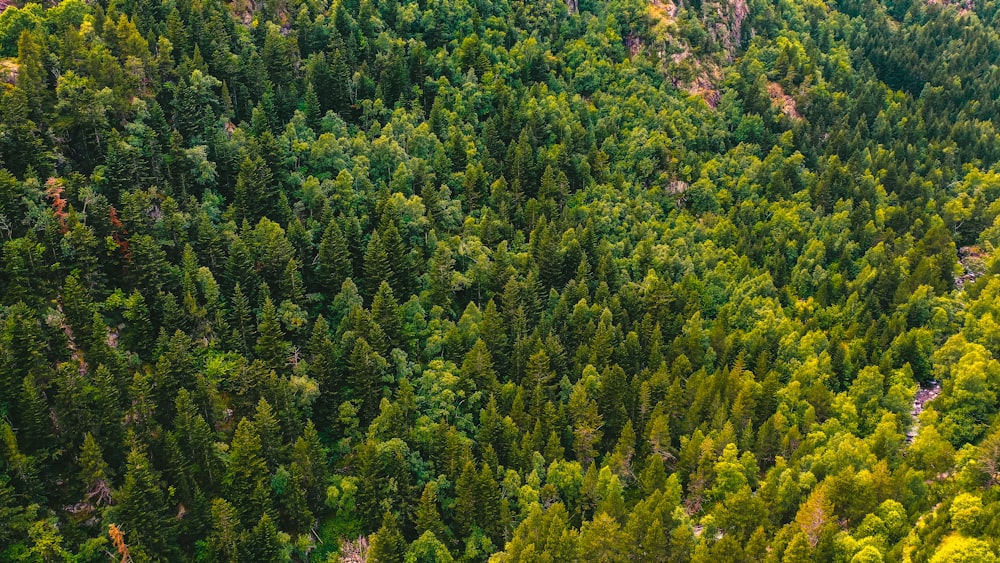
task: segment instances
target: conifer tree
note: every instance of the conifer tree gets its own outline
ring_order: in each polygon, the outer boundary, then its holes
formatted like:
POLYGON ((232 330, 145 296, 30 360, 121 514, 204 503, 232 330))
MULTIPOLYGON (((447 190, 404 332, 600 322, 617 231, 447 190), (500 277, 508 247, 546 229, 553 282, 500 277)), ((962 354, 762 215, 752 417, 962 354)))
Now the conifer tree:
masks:
POLYGON ((466 354, 461 367, 462 375, 474 384, 476 390, 491 394, 496 391, 499 385, 496 372, 493 368, 492 356, 484 340, 479 338, 470 351, 466 354))
POLYGON ((484 461, 477 480, 475 497, 478 501, 479 525, 496 545, 500 545, 503 538, 503 533, 501 509, 501 499, 499 487, 495 479, 493 472, 484 461))
POLYGON ((314 424, 310 419, 306 424, 302 435, 297 438, 292 449, 292 461, 301 468, 301 483, 311 507, 314 511, 320 508, 321 504, 325 499, 328 470, 327 454, 314 424))
POLYGON ((387 213, 383 218, 379 231, 379 238, 384 248, 392 270, 392 275, 389 281, 395 294, 404 297, 409 295, 413 290, 413 286, 416 278, 414 270, 409 258, 406 247, 395 222, 387 213))
POLYGON ((304 103, 305 107, 304 109, 307 125, 316 132, 320 132, 320 120, 322 117, 322 110, 319 99, 316 93, 314 86, 312 82, 307 82, 304 103))
POLYGON ((429 263, 428 284, 430 304, 440 306, 450 312, 454 291, 454 260, 451 249, 439 242, 429 263))
POLYGON ((439 538, 444 538, 446 533, 444 524, 438 508, 437 483, 433 481, 429 481, 425 486, 418 504, 415 517, 415 526, 417 534, 422 534, 429 531, 439 538))
POLYGON ((466 461, 461 473, 456 482, 455 487, 456 500, 455 505, 455 518, 456 530, 460 537, 466 537, 471 533, 473 525, 477 525, 482 521, 481 514, 481 507, 477 497, 478 487, 478 476, 473 461, 466 461))
POLYGON ((128 455, 124 483, 114 496, 116 502, 113 513, 113 518, 126 535, 130 548, 134 555, 141 553, 152 558, 169 558, 177 554, 177 546, 175 542, 175 508, 169 504, 167 495, 160 482, 158 473, 154 470, 148 456, 135 446, 128 455))
POLYGON ((242 529, 238 511, 225 498, 215 498, 211 504, 211 531, 208 537, 208 546, 214 561, 222 563, 232 563, 239 560, 240 534, 242 529))
POLYGON ((279 422, 272 407, 262 396, 257 403, 253 421, 253 427, 260 439, 261 451, 270 471, 274 471, 284 458, 283 451, 283 438, 279 422))
POLYGON ((237 282, 234 289, 233 296, 233 306, 232 319, 231 323, 234 327, 235 339, 240 351, 247 352, 251 349, 250 345, 256 338, 256 329, 255 324, 252 319, 252 314, 248 297, 244 293, 239 282, 237 282))
POLYGON ((185 389, 181 389, 178 393, 175 403, 176 415, 174 419, 174 434, 186 458, 192 464, 191 473, 203 488, 210 488, 221 476, 221 468, 216 453, 216 445, 211 429, 206 421, 198 411, 190 393, 185 389))
POLYGON ((379 236, 378 233, 373 233, 368 243, 367 249, 364 256, 363 271, 363 279, 364 281, 362 289, 366 297, 370 298, 374 296, 382 282, 392 279, 393 275, 393 271, 388 256, 379 236))
POLYGON ((371 308, 372 320, 380 327, 386 338, 389 348, 400 347, 404 346, 402 330, 402 320, 399 310, 399 306, 392 289, 388 283, 383 281, 380 285, 373 299, 371 308))
POLYGON ((367 424, 376 416, 379 403, 382 396, 382 378, 385 368, 385 361, 364 338, 357 338, 349 357, 347 369, 349 382, 357 402, 358 414, 363 424, 367 424))
POLYGON ((49 408, 34 376, 30 374, 22 380, 20 397, 18 402, 21 412, 18 421, 21 427, 22 443, 26 451, 30 453, 38 452, 46 449, 51 427, 51 420, 49 408))
POLYGON ((92 434, 88 432, 84 437, 79 459, 80 469, 80 479, 83 485, 85 498, 96 504, 109 504, 111 500, 111 492, 108 481, 109 476, 109 468, 103 457, 100 447, 92 434))
POLYGON ((243 159, 240 165, 235 187, 234 204, 237 219, 241 221, 245 220, 253 223, 262 216, 274 216, 273 211, 275 207, 277 195, 271 186, 272 182, 272 175, 270 170, 263 159, 259 156, 252 158, 248 156, 243 159))
POLYGON ((383 517, 382 525, 376 533, 371 537, 371 546, 368 559, 374 563, 403 563, 407 547, 406 541, 400 530, 397 517, 389 511, 383 517))
POLYGON ((444 544, 431 532, 425 532, 410 546, 405 555, 405 561, 412 561, 416 563, 450 563, 454 561, 452 556, 444 544))
POLYGON ((259 514, 272 510, 270 494, 270 477, 262 449, 260 438, 253 424, 245 418, 238 423, 231 445, 224 482, 227 498, 240 513, 240 518, 244 525, 251 525, 259 514))
POLYGON ((320 243, 317 261, 317 274, 322 288, 328 291, 333 290, 339 290, 344 281, 353 274, 350 254, 345 237, 338 224, 337 219, 331 219, 323 233, 320 243))
POLYGON ((17 81, 17 87, 25 93, 32 112, 32 116, 36 119, 43 117, 46 103, 50 99, 47 86, 47 73, 44 65, 47 55, 44 41, 39 32, 25 29, 17 40, 17 62, 18 66, 17 81))
POLYGON ((258 336, 254 349, 257 357, 263 361, 269 367, 277 371, 282 371, 286 364, 287 357, 286 352, 287 344, 284 340, 284 332, 281 327, 276 308, 270 297, 266 297, 263 305, 260 323, 257 328, 258 336))
POLYGON ((267 513, 263 513, 257 523, 252 529, 241 534, 239 552, 241 561, 253 560, 263 563, 280 563, 285 561, 283 543, 279 535, 279 531, 273 520, 267 513))

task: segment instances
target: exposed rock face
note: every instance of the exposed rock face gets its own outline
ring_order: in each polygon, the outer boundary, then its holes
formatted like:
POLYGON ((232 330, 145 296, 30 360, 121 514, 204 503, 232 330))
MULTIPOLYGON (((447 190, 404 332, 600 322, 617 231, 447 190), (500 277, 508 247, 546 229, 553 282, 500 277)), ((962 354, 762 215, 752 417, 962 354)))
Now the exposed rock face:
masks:
POLYGON ((927 4, 934 5, 940 5, 957 7, 960 15, 962 15, 974 11, 974 0, 926 0, 927 4))
MULTIPOLYGON (((11 84, 13 85, 17 83, 17 80, 19 68, 15 59, 2 59, 0 62, 0 82, 11 84)), ((1 3, 4 0, 0 0, 1 3)))
POLYGON ((702 6, 702 20, 706 25, 706 29, 714 41, 722 46, 729 61, 733 60, 737 51, 741 45, 744 22, 750 13, 746 0, 721 0, 719 1, 704 2, 702 6))
POLYGON ((963 289, 966 284, 975 282, 980 277, 985 274, 987 270, 986 261, 988 257, 988 253, 984 252, 979 246, 967 246, 958 249, 959 261, 965 273, 954 278, 955 284, 958 289, 963 289))
POLYGON ((907 432, 907 441, 911 444, 919 434, 920 428, 919 417, 927 403, 937 398, 941 391, 941 387, 940 383, 936 381, 932 381, 925 387, 921 387, 917 392, 914 398, 911 410, 911 416, 913 420, 910 428, 907 432))
MULTIPOLYGON (((664 63, 664 71, 675 87, 702 98, 713 108, 717 105, 721 97, 717 86, 722 81, 721 61, 733 61, 742 45, 745 23, 749 15, 749 9, 746 0, 704 0, 699 7, 687 6, 683 0, 650 0, 648 11, 655 39, 649 46, 664 63), (716 46, 711 52, 703 52, 704 46, 694 49, 682 36, 677 26, 678 12, 683 9, 687 10, 688 17, 694 16, 705 31, 709 39, 706 43, 716 46)), ((633 56, 641 49, 632 44, 627 44, 633 56)), ((791 106, 794 113, 794 101, 791 106)))
POLYGON ((781 85, 776 82, 771 82, 768 86, 768 93, 774 106, 781 110, 784 115, 790 119, 800 119, 801 115, 797 111, 796 103, 793 97, 787 94, 784 90, 781 85))

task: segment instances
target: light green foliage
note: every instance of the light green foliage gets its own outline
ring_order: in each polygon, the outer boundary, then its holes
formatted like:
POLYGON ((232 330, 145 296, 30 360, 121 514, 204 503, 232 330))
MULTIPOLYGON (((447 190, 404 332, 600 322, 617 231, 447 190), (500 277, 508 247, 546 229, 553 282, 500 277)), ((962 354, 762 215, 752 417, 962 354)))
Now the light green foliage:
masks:
POLYGON ((952 537, 945 540, 930 559, 931 563, 943 563, 947 562, 962 563, 993 563, 997 561, 997 557, 986 542, 981 540, 958 537, 952 537))
POLYGON ((954 498, 949 513, 951 518, 952 526, 955 530, 967 536, 976 536, 980 530, 983 516, 982 500, 977 496, 967 493, 962 493, 954 498))

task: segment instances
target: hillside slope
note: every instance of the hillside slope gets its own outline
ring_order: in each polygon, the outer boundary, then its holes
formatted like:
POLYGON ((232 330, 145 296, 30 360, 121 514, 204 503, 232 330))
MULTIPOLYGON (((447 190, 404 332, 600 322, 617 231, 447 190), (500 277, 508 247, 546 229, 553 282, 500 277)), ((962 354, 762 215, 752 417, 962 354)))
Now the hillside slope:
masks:
POLYGON ((0 561, 362 561, 995 562, 1000 551, 1000 307, 1000 228, 998 16, 994 2, 646 0, 332 0, 66 0, 51 7, 18 4, 0 16, 0 561))

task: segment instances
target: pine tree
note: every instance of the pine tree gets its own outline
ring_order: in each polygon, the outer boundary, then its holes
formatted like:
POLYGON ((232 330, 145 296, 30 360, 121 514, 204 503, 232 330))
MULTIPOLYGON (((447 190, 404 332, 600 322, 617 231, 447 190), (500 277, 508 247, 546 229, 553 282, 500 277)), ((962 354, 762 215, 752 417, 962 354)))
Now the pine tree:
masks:
POLYGON ((88 432, 84 437, 79 459, 81 469, 80 476, 85 496, 89 501, 95 504, 109 504, 111 500, 111 491, 108 484, 109 468, 103 457, 101 450, 92 434, 88 432))
POLYGON ((181 389, 178 393, 175 403, 177 413, 174 420, 174 434, 185 456, 191 463, 191 476, 204 488, 212 487, 216 479, 221 478, 221 468, 216 453, 215 439, 208 424, 198 411, 190 393, 185 389, 181 389))
POLYGON ((663 488, 667 481, 667 475, 662 457, 654 453, 647 458, 646 463, 639 477, 639 482, 642 489, 646 494, 651 494, 656 490, 663 488))
POLYGON ((306 424, 302 435, 297 438, 292 449, 292 461, 301 468, 301 484, 306 493, 310 508, 315 511, 321 508, 326 495, 327 477, 327 453, 321 442, 315 426, 310 419, 306 424))
POLYGON ((239 282, 237 282, 233 292, 233 301, 232 324, 234 328, 235 338, 239 346, 239 350, 245 353, 250 351, 251 347, 250 343, 256 339, 256 330, 255 323, 253 322, 249 299, 243 291, 239 282))
POLYGON ((9 478, 5 475, 0 475, 0 542, 4 545, 11 545, 15 541, 22 539, 26 536, 31 517, 30 513, 19 503, 13 487, 9 484, 9 478))
POLYGON ((167 420, 174 415, 174 402, 180 389, 194 389, 196 385, 194 378, 197 370, 191 350, 191 340, 184 332, 177 330, 172 335, 157 360, 155 373, 157 409, 163 421, 167 420))
POLYGON ((274 211, 277 200, 277 194, 272 186, 272 174, 262 157, 258 156, 254 158, 246 157, 241 162, 235 184, 234 205, 238 221, 245 221, 255 222, 262 216, 274 217, 274 211))
POLYGON ((479 503, 478 511, 479 515, 479 525, 496 545, 502 545, 503 533, 501 510, 501 501, 500 490, 493 473, 489 466, 484 461, 476 485, 476 498, 479 503))
POLYGON ((388 283, 383 281, 373 299, 371 309, 372 319, 382 330, 387 340, 388 348, 404 347, 402 328, 402 320, 399 310, 399 306, 392 289, 388 283))
POLYGON ((270 477, 263 454, 260 438, 254 426, 248 419, 244 418, 239 422, 230 447, 230 453, 224 480, 227 497, 239 511, 242 522, 246 525, 252 524, 259 514, 272 510, 270 495, 270 477))
POLYGON ((133 448, 128 456, 124 483, 114 496, 116 503, 113 512, 113 519, 125 533, 133 555, 143 553, 150 557, 167 558, 177 557, 177 545, 174 538, 175 528, 174 508, 168 504, 168 498, 160 483, 159 475, 155 472, 147 455, 138 448, 133 448))
POLYGON ((20 414, 19 420, 21 428, 22 443, 25 450, 30 453, 44 451, 50 443, 51 421, 49 408, 42 393, 37 384, 35 377, 29 374, 22 382, 21 389, 21 395, 19 400, 20 414))
POLYGON ((594 517, 592 521, 584 523, 580 531, 578 550, 580 559, 588 561, 602 561, 615 562, 628 560, 626 548, 618 522, 607 514, 601 513, 594 517))
POLYGON ((374 296, 382 282, 392 279, 393 275, 393 271, 386 251, 377 232, 372 234, 367 247, 364 258, 363 271, 363 285, 362 289, 366 297, 370 298, 374 296))
POLYGON ((412 292, 416 276, 408 255, 406 246, 398 230, 395 219, 392 219, 390 215, 386 214, 379 229, 379 238, 384 248, 393 272, 389 281, 395 294, 405 297, 412 292))
POLYGON ((343 374, 344 370, 340 361, 341 351, 336 347, 330 334, 329 325, 321 313, 314 324, 307 349, 309 365, 308 373, 311 378, 317 382, 321 394, 313 405, 313 413, 318 421, 326 421, 332 415, 332 411, 343 402, 344 396, 343 374))
POLYGON ((563 256, 554 229, 543 216, 531 234, 531 247, 535 262, 538 266, 539 281, 546 287, 562 288, 564 278, 563 269, 563 256))
POLYGON ((345 237, 336 220, 332 219, 325 229, 319 246, 317 262, 317 273, 322 289, 331 290, 339 290, 345 280, 353 275, 350 254, 345 237))
POLYGON ((254 561, 262 563, 280 563, 285 561, 283 543, 279 535, 279 531, 273 520, 267 513, 263 513, 255 526, 249 531, 245 531, 241 534, 239 552, 241 561, 254 561))
POLYGON ((44 40, 40 32, 25 30, 21 34, 17 42, 17 63, 18 67, 17 80, 17 87, 24 92, 32 110, 32 116, 36 119, 44 117, 45 106, 50 98, 47 86, 47 73, 44 65, 47 55, 44 40))
POLYGON ((489 299, 483 311, 483 316, 478 328, 480 337, 486 344, 496 365, 497 373, 502 374, 509 374, 508 335, 508 329, 493 299, 489 299))
POLYGON ((456 529, 460 537, 467 537, 472 532, 472 526, 482 521, 481 514, 481 506, 477 497, 478 489, 478 478, 473 461, 467 461, 464 466, 460 475, 455 484, 455 492, 456 496, 454 513, 455 521, 457 525, 456 529))
POLYGON ((603 418, 598 414, 597 404, 587 396, 585 388, 578 384, 573 389, 570 395, 568 407, 568 413, 573 423, 574 440, 573 445, 577 460, 583 465, 589 465, 598 453, 596 447, 603 435, 603 418))
POLYGON ((322 110, 319 99, 316 93, 313 83, 311 81, 307 83, 304 101, 304 110, 307 125, 316 132, 320 132, 320 121, 322 117, 322 110))
POLYGON ((813 561, 812 554, 812 549, 809 541, 805 534, 800 532, 795 535, 789 543, 784 552, 782 559, 782 563, 809 563, 813 561))
POLYGON ((333 101, 332 109, 344 117, 348 119, 351 108, 352 97, 350 89, 351 79, 351 71, 344 56, 341 49, 334 49, 330 57, 331 91, 327 94, 329 99, 333 101))
POLYGON ((279 468, 272 482, 272 489, 276 490, 276 497, 281 509, 282 523, 283 528, 300 534, 308 531, 315 522, 313 514, 309 508, 305 490, 302 485, 304 480, 303 469, 298 463, 292 462, 287 471, 283 467, 279 468))
POLYGON ((257 357, 263 361, 267 366, 276 371, 282 371, 286 365, 287 353, 286 355, 287 344, 284 340, 284 334, 279 321, 276 308, 268 296, 264 302, 260 324, 257 327, 259 335, 254 349, 257 357))
POLYGON ((538 388, 547 393, 555 377, 555 373, 551 370, 550 359, 544 348, 539 347, 539 349, 529 357, 525 370, 525 376, 522 384, 529 389, 538 388))
POLYGON ((373 563, 403 563, 407 547, 406 541, 399 528, 398 518, 390 512, 386 512, 383 517, 382 526, 371 538, 371 546, 368 559, 373 563))
POLYGON ((208 537, 208 546, 213 560, 222 563, 234 563, 239 560, 240 535, 242 528, 238 511, 226 499, 218 498, 211 502, 211 530, 208 537))
POLYGON ((464 358, 461 368, 462 375, 474 385, 474 389, 489 394, 495 393, 498 389, 499 385, 496 372, 493 367, 492 356, 484 340, 479 338, 464 358))
POLYGON ((417 534, 422 534, 429 531, 439 538, 445 538, 446 528, 443 522, 438 508, 437 485, 436 481, 430 481, 425 486, 416 510, 415 521, 415 525, 417 534))
POLYGON ((428 284, 429 297, 431 305, 438 305, 450 313, 452 299, 454 292, 453 278, 454 274, 454 260, 451 250, 445 244, 439 243, 429 263, 428 284))
POLYGON ((303 303, 305 297, 301 269, 301 265, 296 258, 292 258, 287 263, 283 273, 279 287, 281 291, 281 295, 289 302, 294 305, 299 305, 303 303))
POLYGON ((386 368, 385 361, 364 338, 357 338, 348 360, 348 379, 357 403, 358 415, 363 425, 367 425, 377 414, 378 406, 382 396, 382 376, 386 368))
POLYGON ((405 560, 409 562, 420 563, 453 563, 454 559, 444 544, 438 539, 436 535, 428 531, 423 534, 410 546, 405 555, 405 560))
POLYGON ((272 407, 262 396, 258 401, 253 420, 253 426, 260 439, 261 451, 270 471, 274 471, 284 458, 283 451, 283 439, 279 422, 272 407))

